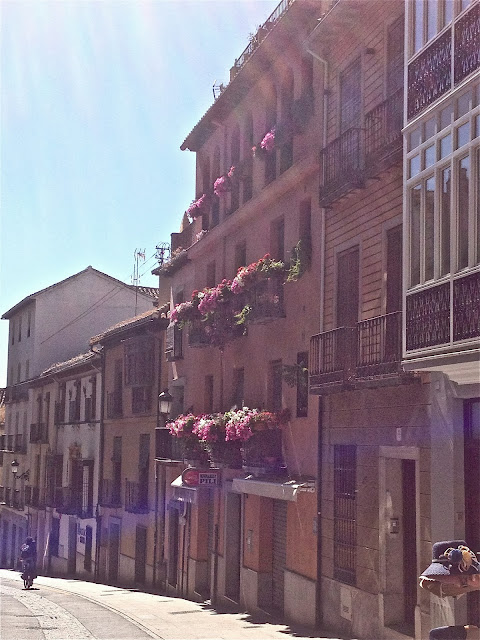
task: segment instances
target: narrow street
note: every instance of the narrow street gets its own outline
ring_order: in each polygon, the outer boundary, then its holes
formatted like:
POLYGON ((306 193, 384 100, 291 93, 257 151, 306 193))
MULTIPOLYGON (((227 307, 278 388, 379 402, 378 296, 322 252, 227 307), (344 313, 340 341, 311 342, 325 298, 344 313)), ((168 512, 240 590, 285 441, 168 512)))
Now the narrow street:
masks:
POLYGON ((337 638, 329 635, 320 636, 276 622, 267 615, 255 617, 249 614, 216 611, 205 605, 185 600, 77 580, 54 578, 40 576, 36 581, 32 590, 24 590, 19 573, 11 570, 0 569, 0 635, 3 640, 74 640, 80 639, 119 640, 142 640, 148 638, 159 638, 163 640, 186 640, 190 639, 217 640, 263 639, 268 640, 292 638, 337 638))

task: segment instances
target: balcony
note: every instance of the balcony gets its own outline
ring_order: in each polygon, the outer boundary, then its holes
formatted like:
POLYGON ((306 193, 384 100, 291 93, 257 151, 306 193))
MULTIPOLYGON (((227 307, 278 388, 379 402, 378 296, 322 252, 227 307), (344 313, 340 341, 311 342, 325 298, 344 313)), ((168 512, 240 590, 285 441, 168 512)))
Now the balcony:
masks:
POLYGON ((284 291, 283 286, 283 275, 278 275, 267 278, 258 282, 248 294, 248 303, 251 307, 248 317, 248 322, 255 324, 263 324, 279 318, 284 318, 285 314, 283 302, 284 291))
POLYGON ((326 146, 320 153, 320 205, 327 207, 353 190, 365 187, 366 181, 397 162, 401 162, 402 156, 403 89, 399 90, 366 114, 363 126, 350 128, 326 146))
POLYGON ((30 425, 30 443, 35 444, 39 444, 48 443, 48 429, 46 423, 34 423, 30 425))
POLYGON ((183 460, 183 452, 180 439, 171 434, 168 428, 159 428, 161 427, 155 429, 156 440, 155 443, 155 459, 172 460, 183 460))
POLYGON ((23 434, 2 434, 0 437, 0 451, 19 453, 25 454, 27 451, 26 440, 23 434))
POLYGON ((0 504, 7 506, 14 509, 23 510, 24 506, 24 501, 22 491, 18 489, 14 489, 13 487, 8 487, 0 486, 0 504))
POLYGON ((111 392, 107 392, 107 418, 115 418, 123 416, 123 403, 122 390, 118 389, 111 392))
POLYGON ((148 487, 144 484, 127 480, 125 488, 125 510, 132 513, 148 513, 149 510, 148 505, 148 487))
POLYGON ((376 385, 380 379, 399 375, 401 371, 402 339, 402 312, 395 312, 356 323, 356 327, 348 328, 343 327, 312 336, 310 343, 310 393, 321 394, 327 393, 329 389, 337 389, 342 386, 354 387, 359 384, 364 385, 371 379, 376 385))
POLYGON ((408 294, 406 301, 406 344, 407 356, 409 351, 423 350, 441 346, 443 351, 447 347, 454 347, 457 343, 480 337, 480 271, 417 292, 408 294))
POLYGON ((100 496, 100 502, 101 506, 115 508, 120 507, 122 503, 121 498, 121 482, 110 479, 104 478, 102 481, 100 496))
POLYGON ((480 36, 480 5, 476 2, 470 9, 454 22, 450 28, 430 43, 408 66, 408 94, 407 117, 411 119, 420 113, 441 96, 458 85, 461 81, 480 67, 480 58, 478 44, 480 36), (452 56, 453 58, 453 76, 452 73, 452 56), (455 44, 452 48, 453 37, 455 44))

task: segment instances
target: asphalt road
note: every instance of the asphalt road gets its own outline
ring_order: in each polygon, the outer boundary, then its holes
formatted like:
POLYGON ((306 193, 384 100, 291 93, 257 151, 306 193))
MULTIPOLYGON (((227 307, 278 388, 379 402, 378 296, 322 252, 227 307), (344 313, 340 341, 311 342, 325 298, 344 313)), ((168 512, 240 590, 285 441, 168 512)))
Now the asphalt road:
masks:
POLYGON ((266 614, 248 614, 243 612, 219 611, 204 603, 198 603, 178 598, 78 580, 39 576, 35 581, 33 590, 24 590, 22 581, 18 572, 0 568, 0 639, 5 640, 78 640, 88 639, 107 640, 146 640, 153 637, 162 640, 281 640, 306 640, 311 638, 334 639, 339 637, 287 625, 266 614))

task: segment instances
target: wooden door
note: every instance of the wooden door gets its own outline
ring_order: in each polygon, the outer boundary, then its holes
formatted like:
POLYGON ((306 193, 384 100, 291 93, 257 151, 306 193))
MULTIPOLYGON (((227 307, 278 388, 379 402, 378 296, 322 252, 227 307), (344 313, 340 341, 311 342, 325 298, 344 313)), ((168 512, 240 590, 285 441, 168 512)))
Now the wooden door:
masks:
MULTIPOLYGON (((464 428, 464 473, 465 495, 465 535, 467 543, 474 552, 480 552, 480 398, 465 403, 464 428)), ((480 592, 475 592, 467 595, 468 618, 468 623, 480 626, 480 592)))
POLYGON ((147 537, 147 531, 146 527, 137 525, 136 530, 135 553, 135 582, 142 584, 145 584, 146 578, 146 559, 147 537))
POLYGON ((110 523, 109 530, 108 562, 108 577, 109 581, 115 582, 118 580, 119 564, 120 542, 120 524, 116 523, 110 523))

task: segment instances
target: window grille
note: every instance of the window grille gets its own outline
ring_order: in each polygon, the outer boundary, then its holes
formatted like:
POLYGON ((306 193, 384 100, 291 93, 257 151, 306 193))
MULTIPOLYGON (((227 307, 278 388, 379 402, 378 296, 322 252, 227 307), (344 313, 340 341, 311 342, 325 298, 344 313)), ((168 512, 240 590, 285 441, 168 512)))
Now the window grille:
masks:
POLYGON ((355 585, 356 581, 356 445, 334 445, 334 575, 335 579, 348 584, 355 585))

